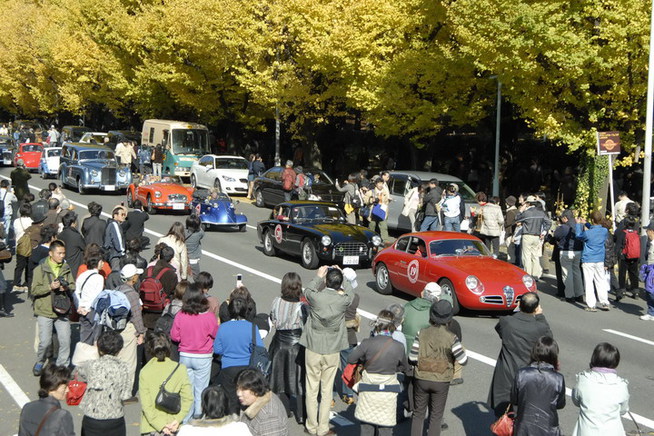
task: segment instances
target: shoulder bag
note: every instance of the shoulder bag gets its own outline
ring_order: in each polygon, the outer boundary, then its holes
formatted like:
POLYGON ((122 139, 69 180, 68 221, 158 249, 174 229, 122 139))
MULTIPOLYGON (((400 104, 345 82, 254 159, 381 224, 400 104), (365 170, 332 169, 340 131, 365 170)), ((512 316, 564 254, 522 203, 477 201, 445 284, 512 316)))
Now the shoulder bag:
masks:
POLYGON ((269 355, 265 347, 256 345, 256 326, 252 321, 252 331, 251 354, 249 365, 250 368, 258 369, 265 377, 269 376, 271 364, 270 360, 269 355))
POLYGON ((514 431, 514 425, 515 413, 511 409, 511 404, 509 403, 505 412, 498 420, 491 424, 490 429, 492 433, 497 436, 512 436, 514 431))
POLYGON ((362 374, 363 370, 373 363, 388 347, 392 343, 393 339, 389 338, 382 348, 376 353, 372 359, 364 364, 360 363, 347 364, 343 371, 342 376, 343 381, 349 388, 353 388, 360 381, 362 374))
POLYGON ((59 406, 55 405, 56 406, 52 406, 44 416, 41 421, 34 436, 39 436, 43 427, 50 416, 53 413, 60 408, 59 406))
POLYGON ((176 367, 161 385, 158 393, 155 399, 155 406, 156 408, 169 414, 175 415, 179 413, 181 409, 181 397, 179 393, 175 392, 170 392, 165 389, 165 386, 181 364, 177 363, 176 367))
POLYGON ((75 406, 79 405, 85 393, 87 387, 87 383, 78 380, 77 373, 72 381, 68 381, 68 391, 66 394, 66 404, 70 406, 75 406))

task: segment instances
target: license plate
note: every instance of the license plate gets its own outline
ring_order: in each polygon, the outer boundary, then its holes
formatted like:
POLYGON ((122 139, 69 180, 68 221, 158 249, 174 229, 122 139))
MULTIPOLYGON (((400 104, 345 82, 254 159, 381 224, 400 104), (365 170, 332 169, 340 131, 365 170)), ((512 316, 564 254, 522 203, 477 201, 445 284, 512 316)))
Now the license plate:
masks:
POLYGON ((173 204, 172 206, 173 210, 183 210, 185 207, 185 205, 183 204, 173 204))
POLYGON ((343 259, 343 265, 358 265, 359 263, 359 256, 344 256, 343 259))
POLYGON ((116 189, 115 185, 105 185, 103 188, 104 190, 109 191, 115 191, 116 189))

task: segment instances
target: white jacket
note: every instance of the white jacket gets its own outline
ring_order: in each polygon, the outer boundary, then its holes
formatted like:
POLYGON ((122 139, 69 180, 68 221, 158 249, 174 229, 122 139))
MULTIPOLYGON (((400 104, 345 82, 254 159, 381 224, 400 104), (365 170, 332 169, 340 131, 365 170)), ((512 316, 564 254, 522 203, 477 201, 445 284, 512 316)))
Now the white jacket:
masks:
POLYGON ((181 242, 177 240, 172 236, 168 235, 163 237, 159 239, 158 243, 164 243, 173 249, 175 253, 175 258, 180 267, 179 276, 182 280, 188 279, 187 278, 189 261, 188 263, 188 254, 186 245, 182 240, 181 242))
POLYGON ((577 374, 577 383, 572 392, 573 403, 580 408, 579 417, 573 431, 572 436, 589 436, 606 435, 616 436, 625 434, 621 415, 629 411, 628 400, 629 402, 628 382, 614 373, 607 373, 587 370, 577 374))
POLYGON ((103 276, 99 273, 97 269, 91 269, 93 270, 88 270, 79 275, 75 282, 75 289, 74 294, 76 298, 78 308, 83 308, 90 309, 94 300, 103 290, 105 281, 103 276))

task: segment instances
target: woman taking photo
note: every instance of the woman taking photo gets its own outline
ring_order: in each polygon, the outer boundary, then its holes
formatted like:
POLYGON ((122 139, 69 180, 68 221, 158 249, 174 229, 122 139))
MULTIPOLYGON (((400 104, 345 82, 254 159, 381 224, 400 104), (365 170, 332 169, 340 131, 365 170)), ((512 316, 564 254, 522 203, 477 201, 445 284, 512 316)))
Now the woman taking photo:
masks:
POLYGON ((247 301, 241 298, 236 298, 229 301, 230 320, 221 324, 214 345, 214 353, 221 356, 221 369, 217 380, 226 390, 229 401, 229 414, 238 413, 238 404, 235 381, 239 372, 249 367, 253 338, 253 331, 257 346, 263 346, 263 342, 260 336, 258 328, 253 328, 253 324, 245 318, 249 307, 247 301))
POLYGON ((192 284, 187 287, 183 297, 183 305, 180 311, 176 315, 171 329, 170 336, 172 340, 178 343, 179 356, 179 362, 186 366, 189 379, 193 387, 194 399, 194 406, 189 413, 187 420, 201 414, 201 395, 204 389, 208 386, 211 372, 212 352, 213 344, 218 328, 217 320, 214 314, 208 311, 208 302, 202 291, 196 285, 192 284))
POLYGON ((304 366, 296 362, 304 362, 303 356, 298 357, 302 348, 299 343, 307 313, 307 306, 299 300, 303 289, 300 276, 293 272, 289 272, 283 277, 281 285, 281 297, 277 297, 273 300, 270 318, 275 331, 269 350, 270 359, 272 363, 270 381, 272 391, 279 396, 284 405, 289 417, 291 410, 290 403, 292 397, 295 397, 295 412, 296 420, 300 424, 304 424, 304 399, 303 395, 304 371, 304 366))
POLYGON ((245 423, 239 422, 237 416, 228 414, 228 398, 223 387, 219 385, 207 387, 202 394, 202 418, 193 420, 182 427, 177 436, 249 436, 252 434, 245 423))
POLYGON ((580 408, 579 417, 571 436, 620 435, 625 434, 621 416, 629 411, 629 399, 628 382, 617 375, 617 368, 620 362, 620 354, 618 349, 609 343, 600 343, 594 349, 590 363, 590 369, 577 374, 577 384, 572 393, 572 402, 580 408))
POLYGON ((429 403, 429 436, 440 436, 442 420, 450 385, 453 378, 455 360, 461 365, 467 364, 467 356, 457 336, 451 332, 448 326, 453 317, 452 306, 448 301, 440 300, 431 305, 429 317, 430 326, 423 328, 416 335, 409 356, 409 362, 415 365, 414 378, 414 410, 411 428, 411 436, 422 436, 425 416, 429 403))
POLYGON ((401 390, 401 386, 396 376, 397 372, 404 372, 408 367, 404 346, 392 338, 395 326, 393 313, 387 310, 382 310, 374 322, 372 336, 362 341, 360 345, 356 347, 348 357, 348 363, 362 363, 364 368, 358 390, 359 396, 355 411, 355 417, 361 421, 361 434, 391 435, 393 428, 396 424, 397 396, 401 390))
POLYGON ((118 331, 108 330, 101 334, 97 341, 97 345, 100 359, 88 361, 78 368, 80 376, 86 380, 87 388, 79 407, 85 413, 82 422, 82 436, 126 436, 126 426, 124 417, 123 402, 131 397, 132 385, 128 364, 122 361, 117 356, 123 346, 123 339, 118 331))
POLYGON ((236 391, 240 404, 244 409, 242 414, 240 420, 246 424, 253 436, 288 436, 288 421, 284 406, 280 400, 270 389, 262 373, 256 369, 248 368, 239 373, 236 382, 236 391))
POLYGON ((200 260, 202 253, 201 241, 204 236, 204 232, 201 227, 201 223, 199 217, 193 213, 186 219, 185 241, 188 254, 189 263, 192 274, 193 282, 197 281, 198 276, 201 270, 200 267, 200 260))
POLYGON ((166 429, 174 435, 183 419, 193 407, 193 390, 187 374, 186 366, 170 360, 171 342, 167 335, 160 332, 155 332, 147 334, 146 345, 149 355, 154 356, 140 371, 139 382, 139 388, 142 412, 141 419, 141 435, 156 436, 165 433, 166 429), (181 408, 179 413, 171 414, 156 407, 155 402, 161 386, 167 380, 165 387, 167 392, 180 394, 181 400, 181 408))
POLYGON ((557 410, 565 407, 565 383, 563 375, 557 372, 559 364, 558 359, 559 348, 555 340, 547 336, 541 336, 532 348, 530 365, 519 370, 516 376, 511 396, 511 404, 517 407, 514 431, 514 436, 527 436, 531 435, 550 436, 561 436, 557 410))
POLYGON ((338 178, 335 182, 335 186, 338 191, 344 193, 343 204, 349 207, 349 214, 346 209, 346 221, 351 224, 356 224, 356 211, 361 204, 361 200, 358 194, 357 176, 356 173, 351 173, 348 178, 344 183, 342 187, 339 185, 338 178))
POLYGON ((185 242, 185 230, 183 224, 177 221, 173 223, 168 232, 165 236, 159 239, 158 244, 163 243, 174 249, 175 254, 174 258, 179 266, 179 275, 180 279, 187 279, 189 267, 187 248, 185 242))
POLYGON ((61 408, 61 402, 65 402, 71 373, 67 367, 51 364, 46 366, 40 378, 39 399, 26 404, 21 411, 18 436, 35 436, 40 429, 39 435, 60 436, 75 436, 73 420, 70 412, 61 408))

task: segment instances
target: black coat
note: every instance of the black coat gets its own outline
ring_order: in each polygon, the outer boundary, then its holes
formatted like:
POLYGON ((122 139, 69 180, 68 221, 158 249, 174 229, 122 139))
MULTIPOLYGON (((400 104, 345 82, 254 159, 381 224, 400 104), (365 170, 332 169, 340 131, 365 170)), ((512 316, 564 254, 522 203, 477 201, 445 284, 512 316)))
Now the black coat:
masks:
POLYGON ((510 402, 517 407, 517 414, 515 424, 514 436, 557 436, 561 435, 559 424, 557 409, 561 409, 566 405, 565 383, 563 375, 555 371, 552 365, 545 363, 534 363, 519 370, 516 376, 510 402))
POLYGON ((105 229, 106 227, 106 221, 96 216, 92 216, 87 218, 83 221, 82 228, 82 233, 84 237, 87 244, 96 243, 101 247, 103 246, 105 229))
POLYGON ((72 416, 70 412, 61 408, 59 401, 49 395, 48 397, 27 403, 23 408, 20 416, 18 436, 30 436, 35 434, 44 417, 52 407, 58 407, 50 415, 41 429, 40 435, 57 436, 74 436, 75 434, 72 416))
POLYGON ((140 210, 133 210, 128 213, 125 221, 122 225, 124 232, 126 241, 139 238, 144 234, 145 222, 149 219, 149 215, 145 212, 140 210))
POLYGON ((495 328, 502 340, 502 347, 494 371, 488 399, 488 404, 494 409, 509 402, 515 376, 519 369, 528 365, 532 347, 540 336, 552 336, 551 330, 543 314, 535 315, 519 312, 512 315, 501 317, 495 328))
POLYGON ((83 237, 77 229, 73 227, 68 227, 63 229, 58 238, 64 242, 66 247, 66 254, 65 258, 70 267, 73 277, 77 277, 77 272, 83 261, 84 255, 84 250, 86 246, 86 243, 83 237))

